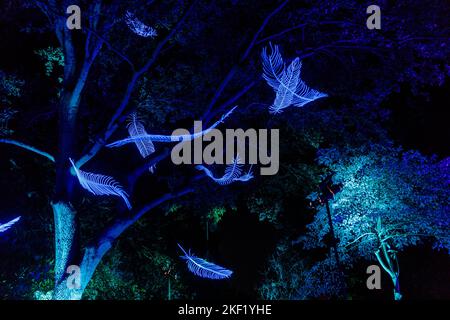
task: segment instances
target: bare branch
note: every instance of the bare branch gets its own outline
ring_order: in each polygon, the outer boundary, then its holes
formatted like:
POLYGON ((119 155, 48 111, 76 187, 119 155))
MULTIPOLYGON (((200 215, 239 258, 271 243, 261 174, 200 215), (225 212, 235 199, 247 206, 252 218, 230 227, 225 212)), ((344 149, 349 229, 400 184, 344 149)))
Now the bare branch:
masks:
POLYGON ((91 33, 93 35, 102 41, 110 50, 121 58, 130 65, 130 66, 134 73, 135 71, 135 67, 133 62, 123 53, 117 49, 112 46, 105 38, 93 30, 89 28, 86 28, 88 32, 88 36, 90 36, 91 33))
POLYGON ((251 81, 251 82, 238 92, 232 97, 222 104, 213 112, 206 112, 204 116, 204 120, 206 124, 207 123, 214 117, 230 106, 234 104, 241 97, 251 89, 257 82, 258 81, 251 81))
POLYGON ((377 235, 371 232, 367 232, 369 233, 365 233, 356 238, 356 239, 345 246, 346 247, 348 247, 355 243, 362 238, 366 236, 373 235, 377 235))
POLYGON ((285 0, 284 2, 280 4, 277 8, 268 15, 263 22, 258 30, 255 34, 250 44, 245 52, 241 58, 241 62, 245 60, 249 54, 256 42, 259 36, 263 31, 266 26, 272 18, 274 16, 289 2, 289 0, 285 0))
POLYGON ((32 146, 28 145, 24 143, 9 139, 0 139, 0 143, 11 144, 35 153, 40 155, 48 159, 53 162, 55 162, 55 158, 53 156, 46 152, 40 150, 32 146))
POLYGON ((195 0, 186 11, 173 29, 157 46, 145 65, 139 70, 134 73, 129 83, 119 106, 110 121, 102 137, 98 139, 90 149, 87 154, 83 155, 76 163, 76 166, 80 168, 97 154, 104 145, 106 140, 108 140, 122 122, 123 123, 126 118, 123 113, 128 104, 135 87, 139 79, 155 62, 164 46, 180 29, 187 17, 194 7, 195 0))
POLYGON ((259 40, 256 43, 256 45, 269 41, 275 38, 277 38, 286 33, 288 33, 292 31, 297 29, 301 29, 308 25, 307 23, 302 23, 300 24, 299 24, 281 31, 277 33, 259 40))
POLYGON ((358 24, 347 21, 324 21, 320 22, 316 23, 318 24, 304 23, 298 24, 291 27, 285 29, 275 34, 266 37, 257 41, 256 45, 272 40, 292 31, 299 29, 302 29, 308 26, 312 26, 316 25, 320 26, 325 25, 340 25, 349 26, 347 25, 359 26, 358 24))
POLYGON ((238 65, 243 63, 246 60, 254 46, 259 36, 272 18, 274 16, 290 1, 286 0, 276 8, 266 17, 261 25, 253 37, 252 40, 243 54, 239 60, 239 63, 234 65, 227 74, 220 84, 209 104, 206 109, 203 117, 209 120, 213 117, 209 115, 209 114, 216 103, 227 86, 238 70, 238 65))
POLYGON ((105 246, 105 243, 110 244, 109 245, 121 235, 126 229, 132 225, 144 215, 151 210, 165 202, 182 196, 190 193, 194 191, 194 189, 190 187, 185 188, 176 192, 167 193, 157 199, 150 202, 139 209, 133 212, 132 212, 130 216, 123 217, 116 219, 103 231, 94 243, 95 248, 99 248, 105 246))
POLYGON ((129 194, 132 194, 132 190, 134 189, 134 186, 138 178, 144 174, 146 172, 148 172, 149 168, 157 164, 161 161, 168 157, 170 153, 168 148, 165 148, 161 153, 154 157, 147 159, 145 163, 137 168, 130 174, 128 175, 129 191, 128 189, 129 194))

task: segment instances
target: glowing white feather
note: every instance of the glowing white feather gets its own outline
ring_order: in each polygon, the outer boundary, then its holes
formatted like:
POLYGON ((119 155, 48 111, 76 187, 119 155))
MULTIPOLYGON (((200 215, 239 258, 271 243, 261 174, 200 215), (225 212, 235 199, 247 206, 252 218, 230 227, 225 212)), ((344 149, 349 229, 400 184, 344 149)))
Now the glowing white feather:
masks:
POLYGON ((273 47, 270 43, 271 50, 271 54, 267 54, 267 48, 263 48, 262 54, 263 70, 263 77, 274 90, 276 94, 276 97, 274 103, 269 109, 269 113, 280 113, 284 109, 292 105, 298 107, 302 107, 308 103, 323 97, 327 97, 327 94, 318 91, 314 89, 309 88, 300 77, 302 64, 298 57, 286 68, 277 45, 273 47))
POLYGON ((221 185, 227 185, 232 183, 236 181, 240 181, 245 182, 253 178, 253 174, 250 171, 246 174, 242 175, 242 166, 240 156, 239 158, 239 154, 234 160, 232 164, 228 165, 226 168, 225 173, 222 177, 218 178, 214 177, 213 173, 209 169, 202 165, 197 165, 196 168, 198 170, 204 171, 206 175, 212 179, 215 182, 221 185))
POLYGON ((16 223, 21 219, 21 216, 18 217, 4 224, 0 224, 0 233, 7 231, 9 229, 16 223))
POLYGON ((148 135, 142 123, 138 119, 136 113, 132 113, 128 125, 128 130, 130 137, 134 138, 135 137, 139 137, 134 141, 142 157, 145 158, 147 157, 155 151, 155 148, 151 139, 147 137, 144 137, 148 135))
POLYGON ((218 280, 225 279, 231 277, 233 271, 230 270, 216 264, 209 262, 204 259, 197 257, 190 252, 186 252, 182 246, 178 244, 179 248, 181 249, 184 254, 181 258, 185 260, 187 264, 189 271, 196 275, 200 277, 209 279, 218 280))
POLYGON ((119 183, 118 183, 111 177, 99 174, 96 174, 82 171, 76 167, 72 159, 69 159, 74 169, 79 182, 82 187, 90 192, 95 195, 110 195, 117 196, 121 197, 124 201, 130 211, 132 207, 128 199, 128 196, 119 183))

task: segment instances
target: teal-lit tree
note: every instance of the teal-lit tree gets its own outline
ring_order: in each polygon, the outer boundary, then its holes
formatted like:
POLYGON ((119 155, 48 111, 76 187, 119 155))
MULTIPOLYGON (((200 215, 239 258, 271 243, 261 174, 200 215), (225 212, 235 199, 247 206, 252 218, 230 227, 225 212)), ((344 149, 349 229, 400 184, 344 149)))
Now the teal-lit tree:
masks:
MULTIPOLYGON (((450 250, 450 214, 448 208, 449 192, 448 168, 440 164, 433 158, 428 158, 416 152, 406 152, 401 149, 390 146, 370 144, 359 148, 330 149, 320 151, 319 162, 335 173, 334 182, 341 185, 341 191, 336 194, 331 206, 334 228, 338 241, 337 248, 343 264, 347 268, 351 268, 354 262, 360 259, 375 260, 389 276, 394 286, 394 299, 401 299, 400 278, 401 252, 407 247, 417 245, 424 241, 431 241, 436 250, 450 250)), ((332 281, 320 282, 318 275, 331 273, 324 269, 333 270, 334 260, 330 256, 311 269, 304 286, 299 292, 327 294, 336 289, 332 281)), ((325 241, 329 231, 329 227, 325 208, 320 208, 309 227, 309 232, 302 240, 307 248, 325 246, 325 241)))

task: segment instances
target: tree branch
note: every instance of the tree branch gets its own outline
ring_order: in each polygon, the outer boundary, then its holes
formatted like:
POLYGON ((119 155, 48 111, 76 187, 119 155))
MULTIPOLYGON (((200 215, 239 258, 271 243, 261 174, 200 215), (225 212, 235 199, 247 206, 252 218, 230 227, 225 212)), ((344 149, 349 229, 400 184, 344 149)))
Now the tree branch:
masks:
POLYGON ((40 150, 32 146, 28 145, 24 143, 9 139, 0 139, 0 143, 11 144, 35 153, 40 155, 50 160, 50 161, 55 162, 55 158, 50 154, 46 152, 40 150))
MULTIPOLYGON (((132 189, 137 179, 144 173, 152 166, 167 158, 170 154, 169 150, 165 149, 161 154, 155 157, 150 159, 145 163, 130 174, 128 179, 131 190, 132 189)), ((206 118, 204 118, 205 123, 207 123, 218 114, 233 104, 241 97, 253 87, 258 81, 252 81, 241 90, 232 97, 222 104, 213 112, 206 115, 206 118)))
POLYGON ((350 246, 355 243, 362 238, 369 235, 377 235, 371 232, 367 232, 369 233, 365 233, 356 238, 356 239, 345 246, 346 248, 350 246))
POLYGON ((145 163, 141 165, 128 175, 129 193, 130 194, 132 194, 132 191, 137 180, 140 176, 149 170, 149 168, 155 165, 169 156, 170 152, 168 148, 165 148, 161 153, 154 157, 148 158, 150 159, 146 159, 145 163))
POLYGON ((220 84, 214 95, 212 99, 208 105, 204 114, 203 118, 207 119, 206 122, 208 122, 212 117, 210 113, 212 109, 227 86, 235 74, 238 70, 238 66, 246 60, 254 46, 259 36, 272 18, 274 16, 290 1, 286 0, 276 8, 266 17, 261 25, 257 31, 254 35, 250 43, 245 51, 241 57, 240 56, 239 62, 232 67, 220 84))
POLYGON ((133 62, 123 53, 117 49, 112 46, 105 38, 93 30, 87 27, 86 28, 89 36, 89 34, 91 34, 98 38, 101 41, 114 53, 124 60, 124 61, 128 63, 133 71, 134 72, 135 71, 135 67, 133 62))
POLYGON ((281 31, 277 33, 259 40, 256 43, 256 45, 269 41, 293 30, 300 29, 308 25, 307 23, 303 23, 299 24, 281 31))
POLYGON ((358 24, 347 21, 323 21, 316 24, 306 23, 297 24, 297 25, 287 28, 275 34, 266 37, 257 41, 256 45, 266 42, 279 37, 294 30, 301 29, 302 29, 307 26, 311 25, 312 26, 316 25, 320 26, 325 25, 348 25, 359 26, 358 24))
POLYGON ((186 11, 176 25, 171 31, 156 47, 152 55, 144 66, 139 70, 134 73, 127 87, 127 89, 123 97, 119 106, 110 121, 102 137, 97 139, 97 140, 87 153, 80 158, 76 163, 76 166, 80 168, 96 155, 119 126, 123 122, 125 121, 126 117, 122 115, 129 102, 131 95, 138 80, 155 62, 164 46, 180 29, 187 17, 194 7, 195 0, 186 11))
POLYGON ((280 4, 277 8, 268 15, 263 22, 258 30, 255 34, 250 44, 245 52, 241 58, 241 62, 245 60, 249 54, 251 50, 255 44, 259 36, 272 18, 274 16, 289 2, 289 0, 285 0, 284 2, 280 4))
POLYGON ((190 187, 183 188, 179 191, 165 194, 159 198, 150 202, 139 209, 133 212, 130 216, 119 218, 112 222, 100 235, 94 243, 94 246, 97 248, 103 247, 107 243, 110 245, 115 240, 129 227, 132 225, 144 215, 151 210, 165 202, 185 195, 194 191, 194 189, 190 187))
POLYGON ((204 118, 205 123, 207 123, 218 114, 222 112, 223 112, 223 110, 232 105, 241 97, 251 89, 257 82, 258 81, 251 81, 251 82, 238 92, 232 97, 222 104, 213 112, 211 112, 205 113, 204 118))
POLYGON ((389 274, 392 279, 395 275, 386 265, 382 259, 381 255, 380 254, 380 250, 377 250, 375 253, 377 259, 384 270, 389 274))

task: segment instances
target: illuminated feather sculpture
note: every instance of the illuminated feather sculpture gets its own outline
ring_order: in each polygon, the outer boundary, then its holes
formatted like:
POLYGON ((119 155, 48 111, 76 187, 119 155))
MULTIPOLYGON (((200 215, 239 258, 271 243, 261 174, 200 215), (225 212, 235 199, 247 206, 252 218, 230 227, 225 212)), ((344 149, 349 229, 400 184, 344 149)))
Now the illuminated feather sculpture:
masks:
POLYGON ((110 195, 117 196, 121 197, 124 201, 130 211, 132 207, 128 199, 128 195, 118 183, 111 177, 99 174, 96 174, 82 171, 76 167, 72 159, 69 159, 75 171, 77 177, 82 187, 90 192, 95 195, 110 195))
POLYGON ((131 143, 136 143, 137 140, 144 139, 149 139, 153 142, 161 142, 165 143, 174 142, 188 141, 193 140, 207 134, 221 123, 228 117, 230 116, 233 111, 238 107, 236 106, 229 111, 225 114, 216 122, 212 126, 205 130, 191 134, 181 135, 153 135, 151 134, 139 135, 132 137, 130 137, 105 145, 110 148, 119 147, 131 143))
POLYGON ((0 233, 7 231, 9 229, 16 223, 21 219, 21 216, 18 217, 4 224, 0 224, 0 233))
POLYGON ((235 179, 234 181, 238 181, 245 182, 251 180, 253 178, 254 178, 252 171, 252 167, 251 165, 249 171, 245 174, 235 179))
POLYGON ((225 174, 220 178, 216 178, 209 169, 202 165, 197 165, 196 168, 197 169, 205 172, 205 174, 218 184, 223 185, 227 185, 232 183, 236 181, 240 181, 244 182, 249 180, 253 178, 253 175, 250 170, 247 174, 241 175, 242 171, 242 166, 240 156, 239 158, 239 154, 234 160, 232 164, 228 165, 225 171, 225 174))
POLYGON ((186 261, 189 271, 198 276, 204 278, 212 279, 217 280, 228 278, 232 275, 233 271, 227 269, 220 266, 197 257, 190 252, 188 253, 184 250, 180 244, 178 244, 179 248, 181 249, 184 254, 185 255, 180 257, 186 261))
POLYGON ((302 62, 297 58, 286 68, 277 45, 274 46, 270 45, 271 49, 271 53, 269 56, 265 47, 262 52, 263 72, 263 77, 271 87, 275 90, 276 96, 274 103, 269 109, 269 112, 273 114, 280 113, 286 108, 292 105, 298 107, 302 107, 308 103, 323 97, 327 97, 327 94, 318 91, 314 89, 309 88, 300 77, 301 73, 302 62))
POLYGON ((125 15, 125 21, 129 28, 136 34, 142 37, 151 37, 153 38, 157 36, 157 33, 155 29, 151 27, 146 25, 142 22, 132 13, 128 11, 127 11, 125 15))
MULTIPOLYGON (((135 112, 130 115, 130 116, 127 128, 130 135, 130 137, 135 137, 144 136, 148 135, 143 125, 139 120, 135 112)), ((151 139, 149 138, 138 138, 135 143, 142 157, 145 158, 155 152, 155 148, 151 139)), ((150 173, 154 173, 155 168, 153 166, 149 168, 150 173)))

